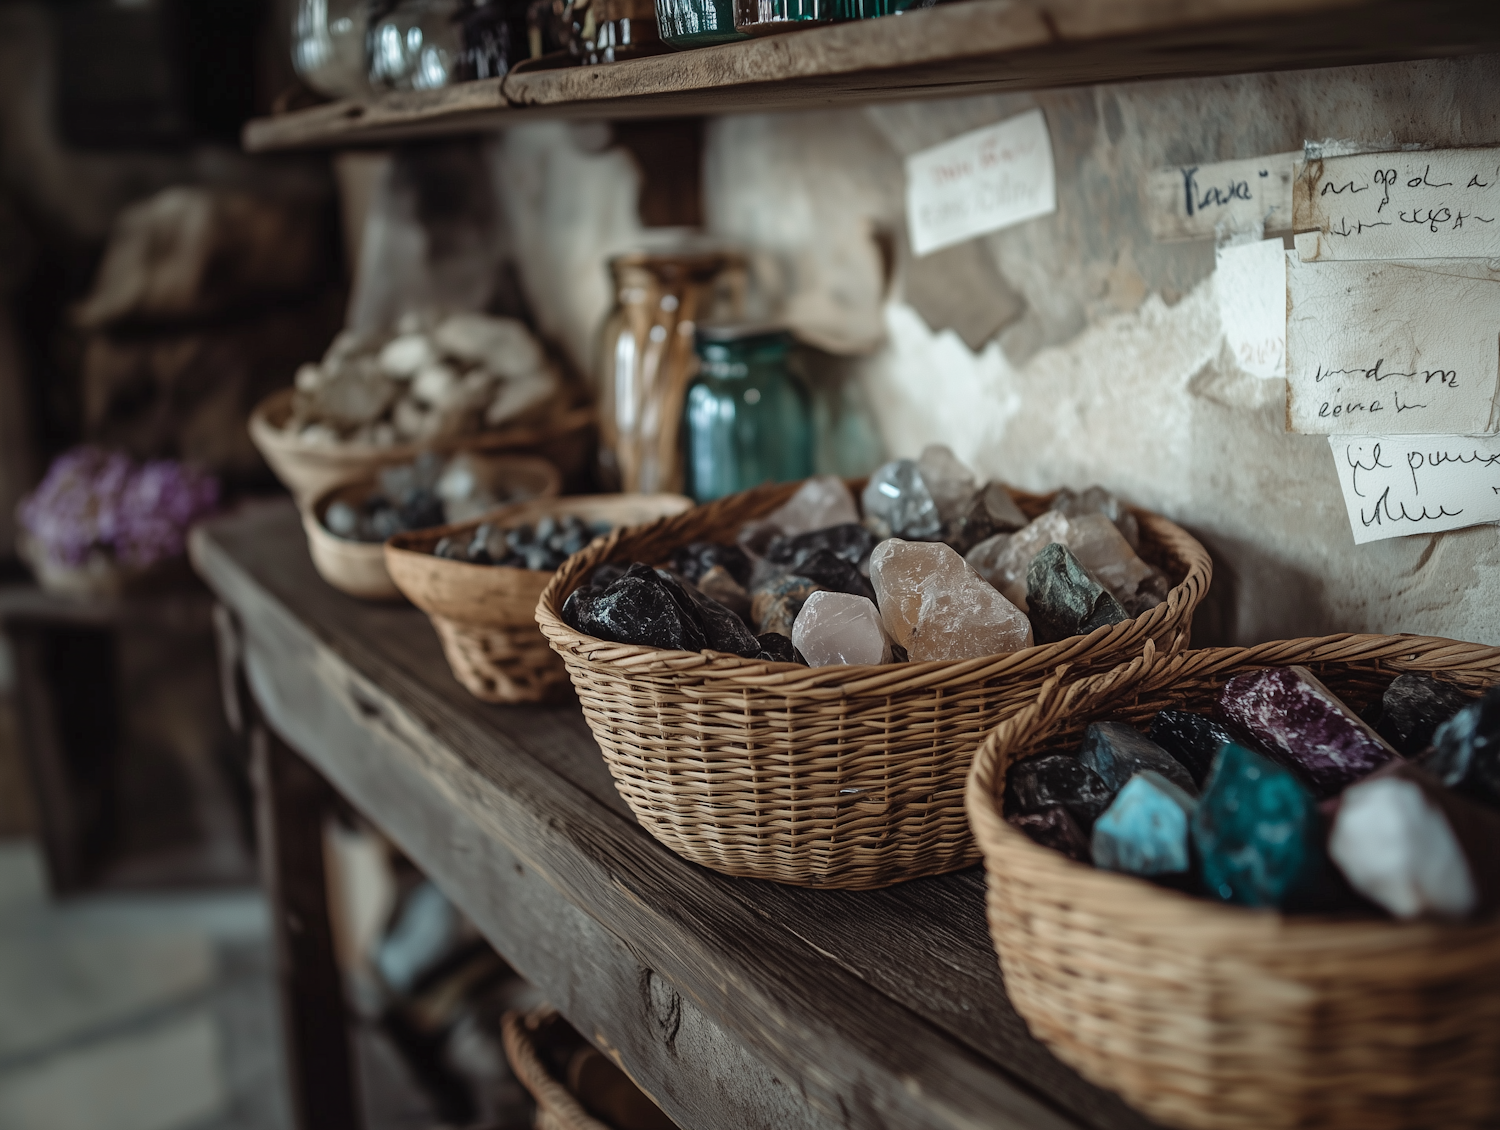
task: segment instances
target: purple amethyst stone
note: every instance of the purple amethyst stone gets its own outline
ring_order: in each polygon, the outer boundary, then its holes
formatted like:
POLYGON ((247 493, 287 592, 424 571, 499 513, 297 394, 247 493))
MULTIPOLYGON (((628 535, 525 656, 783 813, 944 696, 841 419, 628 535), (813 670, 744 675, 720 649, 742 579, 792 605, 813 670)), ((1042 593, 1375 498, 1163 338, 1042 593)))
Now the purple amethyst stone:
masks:
POLYGON ((1224 717, 1247 730, 1278 758, 1300 773, 1320 799, 1332 796, 1397 756, 1396 752, 1305 667, 1263 668, 1234 677, 1222 689, 1218 705, 1224 717))

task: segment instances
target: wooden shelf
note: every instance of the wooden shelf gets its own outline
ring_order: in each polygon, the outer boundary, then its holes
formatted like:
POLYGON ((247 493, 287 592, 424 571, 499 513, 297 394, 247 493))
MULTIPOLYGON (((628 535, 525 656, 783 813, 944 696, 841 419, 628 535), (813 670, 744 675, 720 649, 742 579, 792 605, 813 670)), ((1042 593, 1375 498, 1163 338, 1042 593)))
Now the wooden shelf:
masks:
POLYGON ((966 0, 932 9, 610 65, 529 72, 427 92, 395 93, 367 101, 348 100, 249 122, 243 138, 248 151, 379 144, 405 139, 488 130, 541 118, 630 118, 797 110, 926 97, 949 97, 1010 90, 1455 56, 1500 50, 1500 23, 1493 0, 966 0))

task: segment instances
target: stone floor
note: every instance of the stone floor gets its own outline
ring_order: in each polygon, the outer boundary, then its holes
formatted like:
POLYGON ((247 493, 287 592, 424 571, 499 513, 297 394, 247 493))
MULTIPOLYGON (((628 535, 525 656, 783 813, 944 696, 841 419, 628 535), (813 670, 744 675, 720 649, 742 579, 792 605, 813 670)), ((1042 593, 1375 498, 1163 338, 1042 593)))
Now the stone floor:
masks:
MULTIPOLYGON (((285 1130, 290 1127, 280 1050, 267 915, 264 902, 253 889, 187 894, 108 893, 55 903, 47 897, 39 854, 29 840, 0 841, 0 1129, 11 1130, 285 1130)), ((365 1031, 356 1040, 369 1130, 420 1130, 434 1123, 427 1103, 388 1044, 365 1031)))

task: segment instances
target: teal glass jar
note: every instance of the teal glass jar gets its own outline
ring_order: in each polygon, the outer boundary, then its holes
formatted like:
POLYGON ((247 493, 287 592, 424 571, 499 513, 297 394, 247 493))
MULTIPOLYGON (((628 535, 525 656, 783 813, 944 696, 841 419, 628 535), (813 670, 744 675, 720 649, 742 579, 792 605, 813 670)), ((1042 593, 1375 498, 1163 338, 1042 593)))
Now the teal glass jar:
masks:
POLYGON ((660 37, 668 46, 679 49, 686 49, 738 41, 748 38, 735 28, 735 0, 655 0, 655 9, 660 37))
POLYGON ((835 18, 841 21, 876 18, 932 7, 937 0, 833 0, 835 8, 835 18))
POLYGON ((735 0, 735 22, 739 30, 749 35, 762 35, 797 30, 833 22, 835 0, 735 0))
POLYGON ((688 492, 701 503, 767 483, 802 480, 813 474, 813 429, 808 394, 788 366, 793 340, 785 331, 759 326, 698 327, 695 340, 701 368, 688 389, 684 413, 684 434, 688 492))

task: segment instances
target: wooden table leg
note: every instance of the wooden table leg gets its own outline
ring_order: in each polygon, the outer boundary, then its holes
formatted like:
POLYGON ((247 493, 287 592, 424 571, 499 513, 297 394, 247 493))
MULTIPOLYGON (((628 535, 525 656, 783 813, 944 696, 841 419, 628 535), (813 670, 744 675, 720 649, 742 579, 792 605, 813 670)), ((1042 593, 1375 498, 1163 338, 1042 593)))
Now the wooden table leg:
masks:
POLYGON ((326 895, 322 832, 336 794, 315 769, 261 723, 251 732, 252 772, 256 788, 256 815, 262 880, 273 911, 283 1032, 292 1110, 297 1130, 355 1130, 359 1127, 345 998, 335 958, 326 895))

